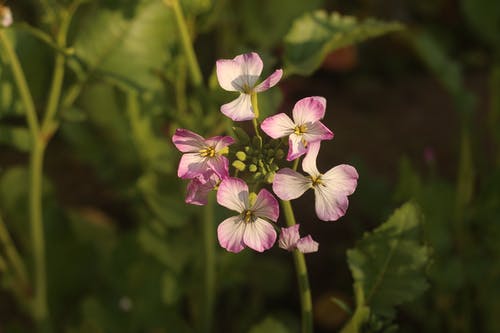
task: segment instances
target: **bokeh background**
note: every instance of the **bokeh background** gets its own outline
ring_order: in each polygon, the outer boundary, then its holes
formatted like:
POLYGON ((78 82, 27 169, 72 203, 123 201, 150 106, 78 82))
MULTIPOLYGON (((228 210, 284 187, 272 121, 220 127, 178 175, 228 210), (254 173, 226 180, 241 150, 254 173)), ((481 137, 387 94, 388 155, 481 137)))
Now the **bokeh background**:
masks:
MULTIPOLYGON (((161 1, 121 1, 105 0, 82 3, 69 30, 68 45, 76 47, 75 61, 69 61, 64 85, 67 97, 75 82, 81 84, 72 104, 58 115, 61 127, 51 141, 45 157, 43 196, 47 262, 49 306, 55 332, 196 332, 203 292, 204 256, 200 208, 184 204, 184 183, 175 177, 179 155, 170 140, 174 128, 191 126, 208 135, 229 126, 216 110, 233 96, 219 89, 213 71, 216 60, 255 50, 264 58, 265 74, 283 66, 286 77, 260 101, 265 113, 289 112, 299 98, 316 95, 327 97, 325 124, 335 132, 335 139, 322 145, 318 164, 321 171, 343 162, 356 166, 361 177, 346 216, 335 223, 320 222, 314 214, 312 192, 293 203, 303 234, 310 233, 320 244, 320 252, 307 256, 314 306, 316 332, 337 332, 351 315, 332 296, 353 307, 352 279, 345 254, 363 235, 385 221, 394 209, 410 199, 418 204, 423 214, 422 241, 433 250, 426 271, 428 290, 417 299, 399 307, 395 321, 401 332, 500 332, 500 282, 500 2, 493 0, 321 1, 191 0, 182 1, 207 89, 192 87, 172 13, 161 1), (311 73, 287 73, 285 38, 295 20, 312 10, 336 11, 362 20, 370 17, 404 24, 402 30, 328 53, 311 73), (143 51, 129 52, 129 44, 143 44, 143 51), (114 28, 124 35, 115 40, 114 28)), ((292 332, 297 332, 300 309, 291 255, 277 247, 261 255, 247 250, 235 256, 216 246, 217 269, 214 332, 246 332, 270 316, 277 318, 292 332)), ((30 272, 33 262, 27 206, 29 156, 23 135, 1 130, 26 126, 4 56, 0 73, 0 213, 30 272)), ((8 1, 16 21, 16 45, 38 112, 43 112, 51 77, 54 51, 22 29, 21 21, 50 31, 46 14, 71 1, 18 1, 8 1)), ((0 271, 0 332, 32 332, 35 324, 21 304, 15 278, 0 271)), ((366 327, 365 332, 383 332, 394 327, 366 327)), ((216 207, 216 223, 229 213, 216 207)), ((32 291, 24 285, 19 293, 29 295, 32 291)))

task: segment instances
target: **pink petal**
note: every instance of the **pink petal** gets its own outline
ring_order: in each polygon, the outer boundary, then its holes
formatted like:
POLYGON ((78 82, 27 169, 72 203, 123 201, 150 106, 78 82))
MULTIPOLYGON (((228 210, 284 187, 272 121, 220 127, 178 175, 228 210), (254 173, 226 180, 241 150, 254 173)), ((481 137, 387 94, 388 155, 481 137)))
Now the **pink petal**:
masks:
POLYGON ((317 141, 325 140, 329 140, 333 139, 334 136, 332 131, 325 126, 325 125, 318 121, 309 125, 308 126, 307 131, 304 135, 304 139, 309 143, 317 141))
POLYGON ((335 167, 326 172, 322 177, 322 180, 326 186, 347 195, 351 195, 355 190, 357 186, 357 181, 359 176, 355 168, 349 165, 343 164, 335 167))
POLYGON ((283 73, 282 69, 279 69, 275 71, 267 78, 254 88, 255 93, 256 92, 261 92, 265 91, 274 86, 279 82, 283 74, 283 73))
POLYGON ((238 216, 234 216, 227 219, 220 223, 217 230, 218 238, 220 245, 227 250, 231 252, 237 253, 244 249, 245 245, 243 241, 243 236, 245 232, 246 226, 244 221, 238 216))
POLYGON ((229 136, 217 136, 206 139, 206 145, 214 147, 216 153, 218 153, 224 148, 234 143, 235 141, 236 140, 229 136))
POLYGON ((293 109, 293 118, 295 123, 299 125, 309 123, 313 123, 320 120, 324 117, 326 106, 326 99, 322 97, 315 96, 313 97, 307 97, 300 100, 296 103, 293 109))
POLYGON ((197 153, 185 153, 181 158, 178 169, 178 177, 184 179, 188 179, 193 178, 206 172, 210 169, 207 162, 208 159, 206 157, 202 157, 197 153))
POLYGON ((285 168, 278 171, 274 177, 273 186, 273 191, 280 199, 285 200, 290 200, 295 199, 301 196, 304 192, 310 188, 312 183, 310 178, 306 177, 299 173, 289 168, 285 168))
POLYGON ((320 146, 320 141, 316 141, 318 142, 313 142, 309 144, 308 145, 307 153, 302 163, 302 168, 305 172, 314 177, 316 177, 320 175, 319 170, 318 172, 316 161, 320 146))
POLYGON ((293 133, 289 135, 289 148, 287 158, 288 161, 291 161, 303 155, 307 152, 307 150, 303 142, 303 137, 304 136, 293 133))
POLYGON ((209 171, 204 174, 192 179, 189 183, 187 187, 187 193, 185 201, 186 203, 196 205, 206 205, 207 203, 209 193, 213 190, 219 180, 219 178, 213 171, 209 171))
POLYGON ((216 62, 216 72, 218 81, 220 85, 224 90, 229 91, 241 91, 242 87, 239 87, 238 80, 243 74, 241 67, 239 63, 233 60, 227 59, 221 59, 216 62))
POLYGON ((248 187, 246 183, 242 180, 238 178, 228 177, 221 182, 218 189, 217 194, 217 202, 221 205, 227 208, 235 211, 241 213, 249 207, 248 200, 248 187))
POLYGON ((315 208, 318 218, 324 221, 335 221, 344 216, 347 210, 348 206, 348 202, 347 195, 339 191, 336 191, 326 186, 321 185, 314 187, 315 193, 315 208))
POLYGON ((304 237, 300 239, 299 239, 296 246, 299 251, 303 253, 308 253, 317 252, 319 246, 318 242, 314 241, 310 235, 308 235, 304 237))
POLYGON ((261 125, 261 129, 268 135, 272 138, 275 139, 287 136, 294 132, 295 125, 291 119, 284 113, 280 113, 273 116, 267 118, 263 121, 261 125))
POLYGON ((279 238, 279 247, 286 250, 290 251, 294 250, 299 239, 300 238, 299 233, 299 224, 295 224, 295 225, 285 228, 281 228, 281 232, 279 238))
POLYGON ((258 194, 257 198, 254 204, 251 208, 254 212, 255 216, 260 217, 266 218, 272 221, 276 222, 279 216, 279 205, 275 197, 266 189, 262 189, 258 194))
POLYGON ((199 135, 195 133, 185 129, 177 129, 175 133, 172 138, 174 144, 178 150, 185 153, 188 152, 197 152, 201 149, 206 148, 205 139, 199 135))
POLYGON ((214 156, 216 157, 208 158, 207 163, 210 168, 211 169, 222 179, 224 179, 228 177, 229 173, 229 163, 228 159, 224 156, 214 156))
POLYGON ((258 54, 254 52, 250 52, 252 53, 248 53, 236 56, 234 59, 235 62, 240 64, 244 83, 248 85, 248 88, 254 88, 255 84, 262 72, 263 66, 262 60, 258 54))
POLYGON ((221 106, 221 112, 225 115, 230 118, 234 121, 243 121, 250 120, 255 118, 251 104, 251 97, 247 94, 241 93, 239 97, 231 102, 221 106))
POLYGON ((258 217, 255 221, 246 224, 246 226, 243 237, 243 242, 249 247, 255 250, 255 251, 262 252, 270 248, 274 245, 277 236, 274 227, 268 222, 258 217))

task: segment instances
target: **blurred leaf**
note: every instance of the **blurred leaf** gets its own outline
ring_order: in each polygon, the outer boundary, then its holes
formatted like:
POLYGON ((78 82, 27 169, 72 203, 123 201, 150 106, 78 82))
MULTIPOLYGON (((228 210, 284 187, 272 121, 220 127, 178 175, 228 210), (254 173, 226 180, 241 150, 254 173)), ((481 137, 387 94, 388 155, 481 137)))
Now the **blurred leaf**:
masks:
POLYGON ((275 319, 271 317, 269 317, 254 326, 250 329, 249 333, 289 333, 288 329, 281 323, 275 319))
POLYGON ((181 5, 184 13, 187 17, 201 14, 209 10, 212 6, 212 0, 180 0, 181 5))
POLYGON ((29 132, 26 128, 22 127, 14 127, 0 126, 0 144, 6 144, 16 148, 21 151, 26 152, 30 152, 31 142, 31 136, 29 132))
POLYGON ((177 37, 171 13, 161 1, 142 1, 135 10, 135 16, 128 18, 120 11, 116 11, 94 7, 87 14, 78 30, 74 43, 76 55, 86 63, 90 72, 96 71, 103 75, 117 79, 137 88, 155 89, 161 87, 161 82, 155 72, 161 70, 163 66, 169 59, 168 46, 177 37))
POLYGON ((355 44, 368 39, 380 36, 387 33, 404 29, 401 24, 393 22, 384 22, 373 19, 369 19, 359 22, 355 17, 349 16, 343 16, 335 12, 329 15, 323 10, 305 14, 294 22, 291 29, 285 38, 285 51, 284 55, 285 67, 285 71, 288 75, 294 73, 304 75, 310 75, 319 67, 327 54, 338 49, 355 44))
POLYGON ((462 10, 466 19, 471 26, 481 38, 492 45, 500 52, 500 1, 496 0, 460 0, 462 10))
POLYGON ((362 304, 357 303, 357 308, 368 306, 372 314, 383 317, 392 318, 395 313, 394 307, 403 303, 411 301, 419 295, 427 288, 427 284, 424 273, 424 268, 429 259, 429 248, 418 243, 419 237, 421 218, 420 214, 415 205, 411 203, 407 203, 400 208, 383 224, 370 233, 365 233, 362 240, 358 242, 356 248, 348 250, 347 254, 349 266, 353 275, 356 295, 356 300, 362 300, 362 304))
POLYGON ((162 282, 162 298, 165 303, 169 305, 176 303, 180 295, 179 291, 179 287, 177 281, 175 277, 172 273, 168 272, 163 273, 162 282))

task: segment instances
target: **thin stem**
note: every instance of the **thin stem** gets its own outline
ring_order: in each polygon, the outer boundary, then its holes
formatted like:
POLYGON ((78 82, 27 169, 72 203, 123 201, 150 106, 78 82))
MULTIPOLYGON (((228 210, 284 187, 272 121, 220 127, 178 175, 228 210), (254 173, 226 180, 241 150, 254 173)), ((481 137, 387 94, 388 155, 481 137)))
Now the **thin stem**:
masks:
POLYGON ((25 265, 15 246, 3 220, 0 214, 0 242, 5 250, 5 254, 7 259, 13 267, 14 272, 21 283, 25 288, 29 284, 28 277, 25 265))
POLYGON ((205 266, 204 295, 204 307, 202 327, 202 332, 207 333, 212 332, 213 326, 213 320, 215 296, 215 282, 216 278, 215 273, 215 236, 214 229, 215 231, 214 222, 214 200, 213 193, 210 193, 207 204, 204 208, 203 222, 204 244, 204 254, 205 258, 204 262, 205 266))
POLYGON ((300 159, 300 157, 295 159, 293 164, 292 168, 295 172, 297 170, 300 159))
POLYGON ((255 133, 258 138, 262 141, 262 138, 259 131, 258 125, 259 111, 258 102, 257 93, 252 93, 251 96, 251 103, 253 111, 255 115, 255 118, 252 119, 252 121, 255 133))
POLYGON ((187 24, 179 2, 178 0, 164 0, 165 4, 173 9, 177 26, 179 30, 181 41, 188 63, 191 74, 192 80, 194 86, 199 87, 203 84, 203 78, 201 70, 195 54, 191 39, 189 35, 187 24))
MULTIPOLYGON (((293 255, 299 289, 300 295, 302 318, 302 333, 312 333, 313 331, 312 303, 307 270, 307 267, 304 255, 299 250, 294 250, 293 255)), ((281 203, 287 225, 292 226, 296 224, 295 218, 290 201, 281 200, 281 203)))

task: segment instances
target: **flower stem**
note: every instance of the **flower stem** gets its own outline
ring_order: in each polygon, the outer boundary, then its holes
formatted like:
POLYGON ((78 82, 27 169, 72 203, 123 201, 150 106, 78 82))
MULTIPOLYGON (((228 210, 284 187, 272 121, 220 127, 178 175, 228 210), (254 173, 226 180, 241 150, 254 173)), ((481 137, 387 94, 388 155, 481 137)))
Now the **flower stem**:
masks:
POLYGON ((200 87, 203 83, 203 78, 201 70, 195 54, 191 39, 189 35, 188 29, 185 18, 180 5, 179 0, 164 0, 164 3, 168 6, 172 7, 175 17, 176 23, 180 33, 181 41, 188 63, 191 74, 193 84, 197 87, 200 87))
POLYGON ((215 273, 215 258, 214 207, 214 198, 213 193, 210 193, 207 203, 204 208, 203 222, 204 244, 204 251, 205 259, 204 263, 205 267, 204 296, 204 308, 202 325, 202 332, 207 333, 212 332, 213 326, 214 303, 215 299, 215 282, 216 278, 215 273))
MULTIPOLYGON (((304 255, 299 250, 294 250, 293 255, 299 289, 300 295, 302 318, 302 333, 313 333, 312 302, 306 263, 304 255)), ((289 227, 296 224, 295 218, 290 201, 281 200, 282 207, 285 217, 286 222, 289 227)))
POLYGON ((21 256, 20 255, 15 246, 4 222, 0 214, 0 243, 5 250, 5 254, 7 259, 12 266, 15 274, 20 283, 22 287, 27 287, 29 283, 26 268, 21 256))
POLYGON ((256 117, 252 119, 252 121, 254 129, 256 135, 260 140, 262 143, 262 138, 259 131, 258 126, 258 122, 257 120, 259 117, 260 112, 259 111, 258 102, 257 93, 252 93, 251 96, 251 103, 255 116, 256 117))

